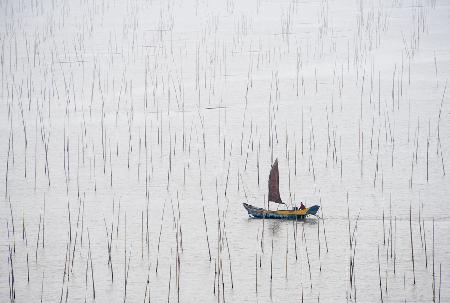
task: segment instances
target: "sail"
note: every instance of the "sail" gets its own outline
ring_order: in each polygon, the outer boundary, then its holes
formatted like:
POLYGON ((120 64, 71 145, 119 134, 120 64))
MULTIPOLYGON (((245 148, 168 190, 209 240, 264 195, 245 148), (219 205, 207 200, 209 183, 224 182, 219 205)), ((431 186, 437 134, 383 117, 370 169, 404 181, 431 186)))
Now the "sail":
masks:
POLYGON ((272 166, 269 177, 268 186, 269 192, 268 197, 268 201, 270 201, 283 204, 283 203, 280 196, 279 189, 279 178, 278 163, 277 158, 272 166))

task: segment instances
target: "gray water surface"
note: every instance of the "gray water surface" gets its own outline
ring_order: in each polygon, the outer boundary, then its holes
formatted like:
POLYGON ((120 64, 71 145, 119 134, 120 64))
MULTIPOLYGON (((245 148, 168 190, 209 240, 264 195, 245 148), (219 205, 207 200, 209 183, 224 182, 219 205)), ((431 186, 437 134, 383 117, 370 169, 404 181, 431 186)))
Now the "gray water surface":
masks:
POLYGON ((447 84, 450 73, 450 7, 443 1, 53 1, 0 1, 0 52, 1 60, 0 135, 0 301, 33 302, 137 302, 142 301, 227 302, 360 301, 419 302, 450 301, 449 179, 450 165, 450 103, 447 84), (249 219, 242 202, 267 208, 267 181, 271 164, 277 157, 279 162, 281 196, 287 206, 271 204, 270 209, 319 204, 320 216, 297 222, 249 219))

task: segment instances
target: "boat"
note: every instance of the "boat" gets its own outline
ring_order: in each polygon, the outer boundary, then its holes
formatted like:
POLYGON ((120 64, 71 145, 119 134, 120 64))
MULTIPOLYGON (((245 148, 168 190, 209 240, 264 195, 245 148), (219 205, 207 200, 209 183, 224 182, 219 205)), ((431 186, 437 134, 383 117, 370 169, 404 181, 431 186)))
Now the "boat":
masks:
MULTIPOLYGON (((276 210, 272 210, 256 207, 247 203, 243 203, 244 208, 247 210, 249 217, 254 218, 278 219, 291 220, 300 220, 304 219, 308 216, 312 215, 316 215, 320 207, 319 205, 314 205, 310 207, 301 207, 303 208, 293 207, 292 209, 276 210)), ((285 204, 282 200, 280 196, 279 189, 279 178, 278 163, 277 158, 272 165, 271 170, 269 175, 268 188, 269 193, 268 196, 268 202, 272 202, 280 204, 285 204)))
POLYGON ((320 206, 316 205, 303 209, 299 209, 295 207, 291 210, 275 210, 275 211, 263 209, 263 208, 256 207, 246 203, 243 203, 243 205, 247 211, 250 217, 255 218, 277 219, 296 220, 301 220, 305 218, 309 215, 316 215, 317 211, 319 210, 320 206))

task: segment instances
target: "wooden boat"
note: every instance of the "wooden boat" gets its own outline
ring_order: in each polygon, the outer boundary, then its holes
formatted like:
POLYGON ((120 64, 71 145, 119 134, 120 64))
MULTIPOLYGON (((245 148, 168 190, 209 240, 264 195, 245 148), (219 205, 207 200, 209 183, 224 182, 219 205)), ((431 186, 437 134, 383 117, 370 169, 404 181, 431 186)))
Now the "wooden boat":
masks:
MULTIPOLYGON (((294 207, 290 210, 274 210, 274 211, 253 206, 247 203, 243 203, 244 208, 247 210, 249 216, 253 218, 279 219, 292 220, 300 220, 305 218, 310 215, 316 215, 317 211, 319 210, 320 206, 316 205, 306 208, 301 209, 301 208, 294 207)), ((272 167, 269 175, 268 188, 269 192, 268 197, 268 202, 272 202, 280 204, 285 204, 281 199, 279 191, 279 179, 278 162, 276 159, 272 167)))
POLYGON ((295 207, 291 210, 277 210, 273 211, 260 208, 251 205, 243 202, 243 205, 248 212, 249 216, 253 218, 279 219, 296 220, 300 220, 305 218, 309 215, 315 215, 320 208, 317 204, 308 208, 303 209, 299 209, 295 207))

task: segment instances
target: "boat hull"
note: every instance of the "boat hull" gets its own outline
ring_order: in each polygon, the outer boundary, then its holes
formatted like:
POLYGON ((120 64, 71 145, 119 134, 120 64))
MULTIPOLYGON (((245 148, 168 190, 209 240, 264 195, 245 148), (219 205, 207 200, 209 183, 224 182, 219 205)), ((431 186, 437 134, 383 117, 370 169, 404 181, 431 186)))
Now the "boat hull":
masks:
POLYGON ((243 203, 244 208, 247 210, 249 216, 253 218, 277 219, 290 220, 301 220, 306 218, 307 216, 316 214, 320 207, 320 206, 316 205, 306 208, 302 210, 298 209, 292 210, 280 210, 272 211, 261 208, 256 207, 246 203, 243 203))

